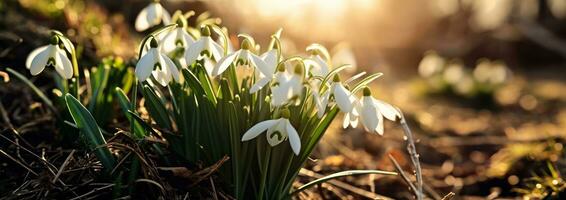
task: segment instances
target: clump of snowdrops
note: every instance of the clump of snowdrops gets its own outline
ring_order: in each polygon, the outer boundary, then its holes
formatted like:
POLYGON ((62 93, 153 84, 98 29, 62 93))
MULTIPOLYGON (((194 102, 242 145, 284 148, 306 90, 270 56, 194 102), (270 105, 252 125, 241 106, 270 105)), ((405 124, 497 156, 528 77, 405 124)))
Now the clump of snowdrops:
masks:
MULTIPOLYGON (((183 13, 179 11, 172 16, 157 2, 153 2, 138 15, 135 26, 138 31, 143 31, 163 23, 140 42, 138 60, 134 70, 137 81, 133 82, 131 98, 126 95, 130 85, 114 84, 115 96, 131 125, 130 134, 140 140, 147 137, 165 137, 168 149, 193 164, 213 165, 226 157, 231 158, 218 170, 224 187, 238 199, 288 199, 294 194, 328 179, 347 175, 366 174, 393 175, 397 173, 374 170, 357 170, 342 172, 309 183, 299 188, 292 188, 292 184, 305 162, 332 122, 341 112, 344 116, 343 127, 362 127, 369 133, 384 134, 384 119, 405 122, 398 108, 374 98, 368 85, 383 74, 377 73, 368 75, 364 72, 347 79, 341 72, 351 65, 332 66, 330 55, 324 46, 315 43, 306 48, 306 55, 283 55, 280 41, 281 29, 272 35, 270 43, 263 48, 248 34, 239 34, 239 49, 233 50, 226 28, 220 26, 217 20, 198 18, 196 27, 188 26, 187 20, 194 12, 183 13), (149 118, 145 118, 139 111, 138 101, 142 96, 149 118), (138 98, 138 90, 143 95, 138 98)), ((98 125, 102 119, 93 118, 94 109, 87 109, 80 100, 78 66, 71 42, 58 32, 52 39, 49 45, 32 52, 28 59, 28 67, 32 75, 38 75, 47 66, 53 66, 63 80, 69 79, 75 86, 70 89, 63 87, 67 106, 76 126, 87 139, 106 169, 115 167, 115 157, 104 144, 105 140, 98 125)), ((418 188, 411 184, 418 198, 422 198, 422 181, 418 164, 418 157, 412 143, 408 147, 416 165, 418 188)), ((100 84, 105 85, 114 70, 109 70, 93 85, 95 92, 100 84)), ((93 104, 101 96, 94 92, 89 103, 93 104)))

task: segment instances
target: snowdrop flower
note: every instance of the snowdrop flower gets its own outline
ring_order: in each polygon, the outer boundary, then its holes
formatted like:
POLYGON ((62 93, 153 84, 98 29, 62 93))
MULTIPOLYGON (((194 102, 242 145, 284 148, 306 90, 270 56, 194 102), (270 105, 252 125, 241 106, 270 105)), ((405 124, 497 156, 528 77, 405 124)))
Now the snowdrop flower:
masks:
POLYGON ((135 29, 140 32, 143 31, 147 30, 149 28, 159 24, 163 22, 163 24, 169 24, 171 17, 167 10, 162 7, 158 0, 155 0, 143 9, 141 11, 136 18, 135 25, 135 29))
MULTIPOLYGON (((210 28, 208 26, 204 26, 201 30, 201 37, 188 48, 184 55, 187 65, 190 65, 198 59, 201 54, 210 58, 214 61, 217 62, 223 57, 224 53, 224 48, 213 40, 210 36, 211 36, 210 28)), ((212 76, 212 69, 207 68, 207 72, 212 76)))
POLYGON ((302 77, 303 70, 303 66, 300 64, 296 65, 293 74, 289 74, 285 72, 285 67, 282 63, 278 68, 278 71, 276 75, 276 82, 271 89, 272 97, 272 105, 277 107, 283 105, 287 103, 291 100, 301 95, 303 87, 303 75, 302 77))
POLYGON ((177 23, 177 27, 170 32, 166 34, 161 42, 161 48, 164 53, 169 54, 178 48, 180 48, 184 50, 188 49, 190 45, 194 43, 195 41, 192 36, 189 35, 185 29, 186 28, 186 24, 184 20, 178 18, 177 23))
POLYGON ((252 43, 248 39, 244 39, 242 43, 241 49, 226 56, 220 60, 218 62, 212 72, 212 76, 217 76, 223 73, 232 63, 236 62, 255 67, 259 71, 264 74, 269 74, 270 70, 266 63, 258 56, 253 53, 253 52, 249 50, 253 48, 252 43))
POLYGON ((348 89, 346 89, 342 83, 341 84, 340 79, 338 75, 336 74, 333 78, 333 82, 331 88, 331 92, 334 97, 336 103, 340 110, 345 113, 350 113, 352 110, 354 106, 355 100, 355 98, 348 89))
POLYGON ((313 61, 315 61, 314 62, 309 70, 312 76, 319 76, 324 77, 330 72, 331 68, 329 64, 327 62, 322 56, 323 55, 320 51, 316 50, 312 50, 309 59, 313 61))
POLYGON ((43 71, 46 66, 50 65, 54 67, 58 74, 62 77, 66 79, 72 78, 73 74, 73 68, 71 62, 67 56, 65 51, 59 48, 59 38, 56 36, 52 36, 51 40, 49 45, 43 46, 36 49, 29 54, 26 60, 26 66, 30 71, 33 76, 37 75, 43 71))
POLYGON ((266 134, 268 143, 272 146, 275 146, 279 144, 283 141, 288 138, 291 148, 296 155, 299 155, 300 150, 301 146, 301 141, 298 134, 296 130, 292 125, 289 120, 290 114, 289 110, 286 109, 281 111, 281 118, 263 121, 255 125, 248 130, 242 137, 241 141, 247 141, 252 139, 256 137, 260 134, 267 130, 266 134))
POLYGON ((260 90, 272 80, 274 76, 273 76, 278 65, 278 59, 277 50, 273 49, 261 55, 261 59, 264 61, 265 65, 263 72, 259 70, 256 71, 256 76, 258 79, 255 84, 254 84, 250 90, 250 94, 252 94, 260 90))
POLYGON ((167 86, 172 77, 176 82, 180 82, 179 72, 172 60, 158 50, 158 45, 156 40, 153 37, 150 42, 150 48, 147 53, 143 56, 141 58, 136 65, 135 72, 138 79, 143 82, 152 74, 157 81, 163 86, 167 86))
POLYGON ((387 120, 395 121, 397 117, 401 117, 401 115, 397 109, 389 104, 380 100, 378 100, 372 97, 370 89, 366 87, 363 91, 363 96, 360 101, 359 108, 359 117, 361 122, 366 130, 370 132, 376 132, 382 135, 384 131, 383 120, 384 116, 387 120))
POLYGON ((312 94, 313 94, 316 107, 317 107, 317 114, 318 118, 322 118, 322 117, 325 113, 328 103, 330 96, 330 91, 326 91, 322 94, 318 91, 313 90, 312 94))

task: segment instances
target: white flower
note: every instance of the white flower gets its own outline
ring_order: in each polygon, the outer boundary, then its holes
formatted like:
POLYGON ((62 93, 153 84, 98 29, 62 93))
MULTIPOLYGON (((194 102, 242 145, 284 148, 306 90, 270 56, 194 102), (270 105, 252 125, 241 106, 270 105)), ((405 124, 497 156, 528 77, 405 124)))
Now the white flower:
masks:
POLYGON ((355 97, 351 94, 351 92, 343 86, 338 75, 334 75, 333 82, 331 88, 331 92, 334 97, 335 101, 337 105, 341 111, 347 113, 351 112, 354 106, 355 101, 355 97))
POLYGON ((382 101, 376 99, 371 96, 371 92, 369 88, 364 88, 364 96, 360 99, 359 116, 360 120, 366 130, 370 132, 376 132, 382 135, 384 131, 383 120, 384 116, 387 120, 395 121, 397 117, 401 117, 401 115, 397 109, 389 104, 382 101))
POLYGON ((135 29, 140 32, 148 29, 149 28, 159 24, 163 21, 163 24, 169 24, 171 17, 167 10, 163 8, 161 4, 157 2, 153 2, 148 5, 148 6, 141 10, 141 11, 136 18, 135 25, 135 29))
MULTIPOLYGON (((269 74, 270 69, 265 62, 261 58, 250 51, 252 45, 250 41, 245 38, 242 43, 242 47, 241 49, 226 56, 219 60, 212 72, 212 76, 217 76, 223 73, 230 65, 236 61, 243 63, 243 64, 255 67, 258 70, 265 75, 269 74)), ((270 72, 273 74, 274 69, 270 72)))
POLYGON ((256 71, 256 78, 258 79, 255 84, 254 84, 250 90, 250 94, 252 94, 260 90, 272 80, 274 76, 275 71, 278 65, 278 59, 277 50, 273 49, 269 51, 260 56, 265 63, 266 64, 264 69, 263 72, 259 70, 256 71))
POLYGON ((343 128, 348 128, 350 125, 352 128, 356 128, 358 124, 359 120, 359 103, 357 99, 354 102, 354 107, 353 107, 351 112, 346 113, 343 120, 343 128))
POLYGON ((326 110, 330 96, 330 92, 328 91, 324 92, 321 96, 318 91, 313 91, 314 101, 315 99, 315 104, 317 108, 317 115, 320 119, 323 116, 326 110))
POLYGON ((309 73, 313 76, 320 76, 324 77, 330 72, 331 68, 330 63, 329 65, 330 60, 330 56, 327 49, 323 46, 315 43, 310 45, 306 48, 307 52, 310 52, 310 56, 309 59, 315 62, 310 66, 309 73))
MULTIPOLYGON (((214 61, 217 62, 223 57, 224 53, 224 48, 213 40, 210 36, 211 35, 209 26, 206 26, 201 29, 202 34, 200 38, 195 42, 191 45, 189 47, 187 51, 186 50, 184 56, 187 65, 190 65, 198 59, 201 54, 203 53, 214 61)), ((209 75, 212 75, 212 69, 206 68, 209 75)))
POLYGON ((59 39, 55 36, 51 40, 51 44, 37 48, 29 54, 26 60, 26 66, 34 76, 42 72, 46 66, 50 65, 53 66, 59 75, 66 79, 72 78, 73 74, 73 68, 71 62, 66 55, 65 51, 59 48, 58 43, 59 39))
POLYGON ((255 125, 248 130, 242 137, 241 141, 247 141, 252 139, 256 137, 260 134, 267 130, 266 136, 268 142, 271 146, 275 146, 279 144, 283 141, 288 138, 291 148, 296 155, 299 155, 300 150, 301 146, 301 141, 297 132, 288 119, 289 114, 288 110, 282 111, 282 117, 278 119, 269 120, 263 121, 255 125))
POLYGON ((150 42, 150 48, 147 53, 143 56, 141 58, 136 65, 135 73, 138 79, 143 82, 152 74, 157 81, 163 86, 167 86, 173 77, 176 82, 180 82, 179 72, 177 68, 171 59, 164 54, 159 51, 158 48, 157 41, 152 38, 150 42))
POLYGON ((293 74, 289 74, 285 72, 285 68, 284 65, 280 65, 280 67, 278 67, 278 71, 275 76, 276 83, 271 89, 272 96, 272 100, 271 104, 276 107, 281 106, 287 103, 292 99, 297 97, 301 95, 303 88, 303 81, 302 72, 303 66, 299 65, 295 66, 295 70, 293 74))
POLYGON ((165 36, 161 42, 161 47, 162 51, 168 54, 172 52, 178 48, 179 47, 185 50, 187 50, 191 44, 193 44, 195 41, 192 36, 189 35, 185 29, 184 21, 180 19, 177 22, 178 26, 173 30, 165 35, 165 36))

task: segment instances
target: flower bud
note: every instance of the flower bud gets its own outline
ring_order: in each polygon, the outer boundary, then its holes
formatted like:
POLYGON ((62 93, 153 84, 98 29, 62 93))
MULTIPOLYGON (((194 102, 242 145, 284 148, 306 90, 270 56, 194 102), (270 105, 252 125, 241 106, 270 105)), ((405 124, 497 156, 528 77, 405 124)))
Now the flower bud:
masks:
POLYGON ((250 50, 252 46, 251 42, 246 38, 244 38, 244 40, 242 42, 241 49, 248 50, 250 50))

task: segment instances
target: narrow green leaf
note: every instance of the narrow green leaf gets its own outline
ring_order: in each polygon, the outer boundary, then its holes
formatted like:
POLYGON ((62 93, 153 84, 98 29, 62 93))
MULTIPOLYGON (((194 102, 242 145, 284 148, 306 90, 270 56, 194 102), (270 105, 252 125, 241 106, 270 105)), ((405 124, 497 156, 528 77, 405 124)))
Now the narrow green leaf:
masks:
POLYGON ((375 73, 365 78, 356 84, 351 91, 352 94, 354 94, 359 90, 361 89, 368 84, 374 80, 378 78, 384 74, 382 73, 375 73))
POLYGON ((347 170, 349 171, 344 171, 336 173, 317 179, 306 184, 300 187, 296 190, 291 193, 290 195, 294 195, 298 193, 315 185, 323 183, 328 181, 334 179, 346 176, 361 175, 373 174, 388 175, 397 175, 397 173, 395 172, 384 171, 378 170, 347 170))
POLYGON ((122 111, 130 123, 133 123, 134 130, 131 130, 135 136, 139 139, 144 137, 146 136, 146 132, 144 128, 134 119, 133 120, 129 113, 131 106, 130 107, 130 102, 128 98, 122 89, 118 87, 115 88, 115 93, 122 111))
POLYGON ((171 127, 171 122, 164 103, 161 100, 156 94, 154 90, 150 86, 146 85, 145 85, 142 90, 143 94, 146 99, 146 104, 151 117, 156 121, 158 125, 164 128, 171 130, 172 126, 171 127))
POLYGON ((7 71, 12 74, 17 78, 23 82, 35 92, 41 99, 44 103, 48 105, 50 109, 55 112, 57 111, 54 106, 51 100, 38 88, 28 79, 24 76, 16 71, 10 68, 6 68, 7 71))
POLYGON ((69 111, 75 123, 81 132, 85 137, 91 149, 95 150, 96 155, 102 163, 105 169, 108 171, 112 170, 115 164, 115 159, 106 145, 106 142, 94 118, 84 106, 74 97, 70 94, 66 94, 65 98, 67 105, 69 111))

